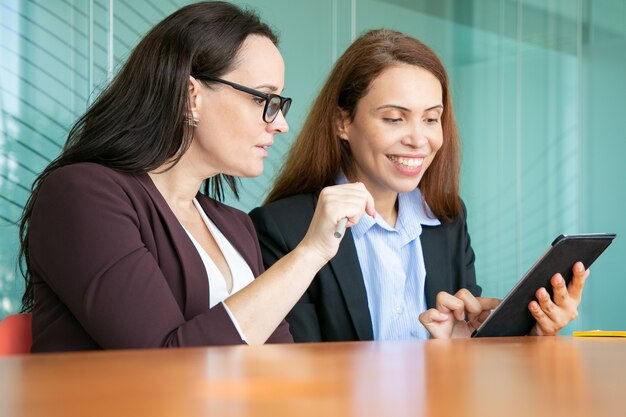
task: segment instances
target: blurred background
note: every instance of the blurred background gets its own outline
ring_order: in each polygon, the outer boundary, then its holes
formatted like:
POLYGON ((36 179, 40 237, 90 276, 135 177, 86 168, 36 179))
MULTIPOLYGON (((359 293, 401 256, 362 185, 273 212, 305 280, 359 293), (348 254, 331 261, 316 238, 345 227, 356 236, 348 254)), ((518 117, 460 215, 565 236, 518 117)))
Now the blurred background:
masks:
MULTIPOLYGON (((620 260, 626 253, 626 176, 620 168, 626 147, 626 2, 617 0, 250 0, 233 2, 254 9, 279 32, 286 66, 286 95, 295 99, 289 117, 291 132, 275 140, 262 177, 242 180, 243 193, 239 201, 229 198, 228 203, 246 211, 260 205, 315 96, 336 59, 356 36, 370 28, 394 28, 422 40, 437 52, 448 69, 463 146, 462 196, 468 207, 470 232, 476 255, 477 277, 485 295, 503 297, 559 234, 612 231, 619 236, 595 265, 586 287, 579 318, 563 332, 600 328, 626 330, 626 314, 620 309, 626 293, 626 268, 620 260)), ((17 224, 34 178, 61 150, 69 128, 103 88, 147 29, 189 1, 167 0, 0 0, 0 318, 19 310, 24 283, 17 267, 18 239, 17 224)))

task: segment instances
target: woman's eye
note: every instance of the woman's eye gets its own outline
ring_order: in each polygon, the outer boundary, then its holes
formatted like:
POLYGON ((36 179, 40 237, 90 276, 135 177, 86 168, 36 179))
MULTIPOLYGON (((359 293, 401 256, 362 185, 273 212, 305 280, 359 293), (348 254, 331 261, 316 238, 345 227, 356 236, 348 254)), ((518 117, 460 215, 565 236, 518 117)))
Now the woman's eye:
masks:
POLYGON ((383 118, 383 121, 389 123, 397 123, 402 121, 402 119, 400 118, 383 118))
POLYGON ((428 118, 427 121, 428 124, 435 124, 439 123, 440 120, 437 118, 428 118))
POLYGON ((253 97, 253 101, 258 105, 262 105, 264 104, 266 99, 265 98, 257 97, 253 97))

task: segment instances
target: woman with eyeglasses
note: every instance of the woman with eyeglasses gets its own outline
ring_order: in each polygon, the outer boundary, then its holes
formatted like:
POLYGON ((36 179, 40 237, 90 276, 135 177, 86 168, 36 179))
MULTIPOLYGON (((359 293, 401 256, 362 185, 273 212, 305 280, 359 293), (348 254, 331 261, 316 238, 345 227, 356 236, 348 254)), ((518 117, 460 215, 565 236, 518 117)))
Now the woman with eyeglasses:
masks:
POLYGON ((373 214, 372 199, 361 183, 326 189, 303 241, 265 273, 252 221, 244 213, 220 203, 225 183, 237 194, 235 178, 259 176, 275 136, 288 130, 285 118, 292 100, 280 95, 284 85, 284 65, 274 33, 252 13, 225 2, 205 2, 184 7, 157 24, 140 42, 116 77, 71 129, 63 152, 37 178, 23 214, 20 231, 26 283, 22 309, 33 313, 33 352, 215 345, 293 341, 283 318, 308 287, 316 272, 334 255, 339 242, 333 235, 336 219, 347 217, 355 224, 366 210, 373 214))
MULTIPOLYGON (((376 217, 365 216, 346 232, 336 256, 321 269, 309 288, 287 317, 295 341, 328 341, 443 338, 468 336, 500 301, 480 297, 481 289, 476 282, 473 253, 467 228, 465 209, 459 195, 459 142, 446 72, 436 54, 420 41, 395 31, 375 30, 366 33, 354 42, 338 60, 313 106, 263 207, 250 212, 261 242, 261 249, 266 266, 273 265, 301 241, 316 210, 322 202, 320 190, 330 185, 362 181, 375 200, 376 217)), ((567 289, 561 276, 552 277, 554 302, 543 288, 528 308, 537 321, 533 333, 545 335, 555 334, 575 317, 587 273, 581 263, 575 265, 573 281, 567 289)))

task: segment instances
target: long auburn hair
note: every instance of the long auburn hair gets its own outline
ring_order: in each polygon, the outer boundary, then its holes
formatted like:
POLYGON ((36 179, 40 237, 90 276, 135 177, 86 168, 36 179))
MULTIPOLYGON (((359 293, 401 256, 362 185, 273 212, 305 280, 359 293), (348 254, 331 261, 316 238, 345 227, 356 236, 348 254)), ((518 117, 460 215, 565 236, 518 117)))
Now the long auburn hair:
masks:
POLYGON ((462 205, 459 194, 460 158, 460 142, 456 126, 446 70, 437 56, 430 48, 418 40, 396 31, 378 28, 367 32, 354 41, 338 60, 314 103, 310 112, 265 202, 267 203, 300 193, 319 193, 324 186, 332 185, 341 169, 348 178, 354 178, 355 166, 348 142, 340 139, 337 124, 343 110, 353 121, 359 100, 366 95, 373 80, 386 68, 401 63, 413 65, 426 69, 438 79, 442 87, 444 112, 442 116, 443 144, 419 183, 419 187, 430 209, 437 218, 443 221, 449 221, 461 215, 462 205))
MULTIPOLYGON (((67 165, 83 162, 93 162, 130 174, 146 173, 170 162, 169 169, 177 163, 189 147, 193 136, 193 127, 189 125, 188 85, 190 76, 200 78, 221 76, 235 67, 237 54, 248 35, 265 36, 277 45, 278 39, 275 33, 252 12, 226 2, 203 2, 185 6, 167 17, 150 30, 135 48, 117 75, 71 129, 61 154, 47 166, 35 180, 20 221, 20 268, 25 280, 25 293, 22 299, 22 312, 33 310, 34 297, 29 254, 29 222, 42 182, 55 170, 67 165)), ((218 175, 205 181, 203 192, 220 200, 223 198, 224 181, 237 197, 237 179, 228 175, 218 175)))

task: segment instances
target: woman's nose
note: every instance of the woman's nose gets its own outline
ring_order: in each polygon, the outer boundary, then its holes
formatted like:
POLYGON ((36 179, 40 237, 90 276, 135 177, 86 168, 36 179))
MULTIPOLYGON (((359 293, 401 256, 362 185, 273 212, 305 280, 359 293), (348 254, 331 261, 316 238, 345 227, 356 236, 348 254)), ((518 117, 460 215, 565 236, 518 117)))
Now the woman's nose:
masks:
POLYGON ((288 124, 282 112, 283 111, 279 111, 276 117, 272 122, 267 124, 267 129, 274 133, 287 133, 289 129, 288 124))

